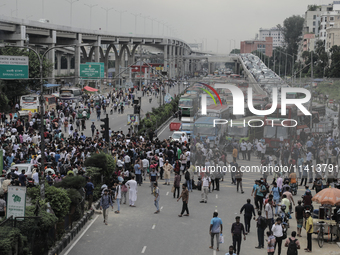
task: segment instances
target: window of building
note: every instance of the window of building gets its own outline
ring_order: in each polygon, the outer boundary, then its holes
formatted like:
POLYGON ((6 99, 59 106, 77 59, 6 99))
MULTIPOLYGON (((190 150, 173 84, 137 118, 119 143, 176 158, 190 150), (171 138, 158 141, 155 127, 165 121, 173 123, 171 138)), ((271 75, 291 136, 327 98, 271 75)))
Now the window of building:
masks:
POLYGON ((315 28, 313 28, 313 33, 315 33, 315 28))
POLYGON ((333 21, 334 19, 334 17, 330 17, 330 21, 333 21))
POLYGON ((323 32, 321 32, 320 34, 321 38, 323 36, 323 32))
POLYGON ((316 19, 316 15, 313 15, 313 19, 315 20, 316 19))
POLYGON ((316 22, 314 20, 313 22, 313 26, 315 26, 316 22))
POLYGON ((326 38, 327 35, 325 31, 324 35, 326 38))
POLYGON ((327 17, 325 17, 325 22, 327 22, 327 17))

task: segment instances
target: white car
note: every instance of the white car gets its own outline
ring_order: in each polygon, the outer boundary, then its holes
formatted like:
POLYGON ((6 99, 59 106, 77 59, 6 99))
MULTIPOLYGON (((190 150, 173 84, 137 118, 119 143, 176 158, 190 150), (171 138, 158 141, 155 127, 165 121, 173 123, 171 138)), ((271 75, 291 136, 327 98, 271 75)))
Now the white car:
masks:
POLYGON ((172 134, 171 139, 171 141, 181 141, 180 138, 182 135, 183 133, 184 135, 188 140, 187 134, 184 132, 180 131, 176 131, 172 134))
POLYGON ((34 164, 16 164, 12 166, 8 169, 7 174, 11 172, 11 169, 16 169, 14 168, 18 167, 18 171, 20 175, 23 169, 24 171, 25 169, 25 175, 30 178, 31 178, 33 173, 32 172, 35 167, 34 168, 34 164))

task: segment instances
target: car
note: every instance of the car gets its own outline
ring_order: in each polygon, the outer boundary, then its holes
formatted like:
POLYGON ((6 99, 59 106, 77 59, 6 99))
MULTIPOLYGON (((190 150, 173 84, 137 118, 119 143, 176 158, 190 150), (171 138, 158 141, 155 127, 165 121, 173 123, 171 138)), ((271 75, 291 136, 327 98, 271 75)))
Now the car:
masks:
POLYGON ((18 171, 21 175, 21 171, 24 170, 25 170, 25 174, 28 178, 32 178, 32 174, 33 174, 32 172, 35 167, 35 165, 33 164, 16 164, 12 166, 7 170, 7 174, 11 172, 11 169, 16 169, 14 168, 18 167, 18 171))
POLYGON ((171 139, 171 141, 180 141, 180 137, 181 137, 183 133, 188 140, 188 137, 186 133, 182 131, 176 131, 172 134, 171 139))
POLYGON ((184 85, 189 85, 188 81, 184 81, 183 84, 184 85))

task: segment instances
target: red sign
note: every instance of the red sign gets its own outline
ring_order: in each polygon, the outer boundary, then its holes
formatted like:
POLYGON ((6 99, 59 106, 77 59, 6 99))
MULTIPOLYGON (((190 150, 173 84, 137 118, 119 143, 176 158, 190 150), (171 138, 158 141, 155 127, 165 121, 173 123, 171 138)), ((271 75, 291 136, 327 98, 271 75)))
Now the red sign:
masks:
POLYGON ((330 98, 329 103, 333 104, 333 99, 331 99, 330 98))

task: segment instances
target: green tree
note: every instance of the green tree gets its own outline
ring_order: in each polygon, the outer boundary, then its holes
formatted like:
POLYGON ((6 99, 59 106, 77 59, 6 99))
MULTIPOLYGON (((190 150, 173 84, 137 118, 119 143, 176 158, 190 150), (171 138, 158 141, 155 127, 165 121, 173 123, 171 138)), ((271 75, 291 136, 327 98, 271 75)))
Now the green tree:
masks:
POLYGON ((285 19, 283 23, 283 27, 280 25, 277 26, 282 32, 284 40, 286 47, 287 53, 291 55, 295 54, 296 56, 298 48, 298 43, 300 42, 303 28, 304 18, 300 16, 299 16, 294 15, 290 17, 285 19))
POLYGON ((240 54, 240 49, 234 49, 229 53, 232 54, 240 54))
POLYGON ((328 70, 327 71, 327 76, 333 78, 340 78, 340 71, 339 73, 340 67, 340 46, 335 45, 330 49, 331 57, 331 64, 328 70))
POLYGON ((64 217, 69 213, 71 201, 66 190, 61 188, 57 188, 53 186, 46 186, 46 194, 45 192, 46 197, 46 201, 49 202, 56 216, 59 220, 60 221, 64 220, 64 217))
POLYGON ((102 153, 90 155, 92 156, 88 158, 87 158, 84 164, 87 167, 94 167, 98 169, 99 167, 100 171, 100 172, 103 176, 105 181, 109 181, 115 169, 115 163, 113 158, 111 155, 101 152, 102 153))
POLYGON ((308 11, 316 11, 318 7, 319 8, 321 7, 317 5, 308 5, 308 11))

